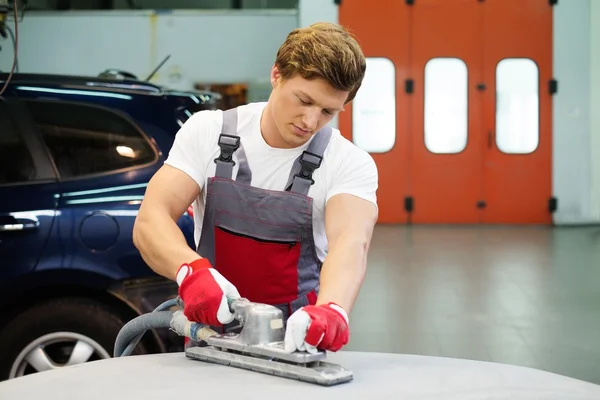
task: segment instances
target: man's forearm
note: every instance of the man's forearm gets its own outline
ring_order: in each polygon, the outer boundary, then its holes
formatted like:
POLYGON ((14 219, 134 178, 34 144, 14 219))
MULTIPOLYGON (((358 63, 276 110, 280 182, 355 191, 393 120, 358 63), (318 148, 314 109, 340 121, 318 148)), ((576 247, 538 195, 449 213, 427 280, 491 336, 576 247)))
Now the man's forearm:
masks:
POLYGON ((330 244, 330 250, 323 264, 320 280, 320 288, 317 305, 333 302, 340 305, 349 315, 356 300, 365 275, 367 262, 368 244, 367 240, 361 240, 351 235, 341 235, 336 241, 330 244))
POLYGON ((139 214, 135 222, 133 232, 133 240, 135 245, 145 262, 157 273, 169 279, 175 280, 176 274, 181 264, 191 262, 200 257, 194 250, 189 247, 181 230, 173 220, 166 214, 148 212, 139 214))

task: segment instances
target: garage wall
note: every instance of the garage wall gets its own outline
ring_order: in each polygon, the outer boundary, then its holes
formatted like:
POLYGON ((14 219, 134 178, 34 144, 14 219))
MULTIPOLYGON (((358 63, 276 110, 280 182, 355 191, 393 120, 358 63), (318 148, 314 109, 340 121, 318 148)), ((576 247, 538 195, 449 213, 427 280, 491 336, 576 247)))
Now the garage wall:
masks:
MULTIPOLYGON (((160 61, 170 53, 172 57, 152 81, 179 89, 189 89, 197 82, 225 83, 236 82, 259 82, 268 81, 268 75, 277 50, 289 31, 298 26, 298 10, 220 10, 200 11, 187 10, 159 13, 152 11, 102 11, 44 12, 28 13, 19 26, 19 72, 41 72, 96 75, 104 69, 115 68, 129 71, 144 79, 160 61)), ((6 71, 10 69, 13 54, 8 41, 1 41, 3 49, 0 53, 0 70, 6 71)))
MULTIPOLYGON (((337 7, 333 1, 313 0, 300 0, 298 10, 246 10, 178 11, 160 14, 149 11, 119 11, 111 12, 29 13, 20 26, 20 72, 59 72, 95 75, 105 68, 120 68, 145 77, 164 56, 171 54, 171 59, 153 81, 185 90, 198 81, 226 83, 246 81, 259 88, 268 88, 267 76, 277 48, 290 30, 320 20, 337 21, 337 7)), ((554 11, 554 74, 560 85, 553 102, 554 155, 553 168, 553 185, 559 208, 555 215, 555 223, 600 223, 600 115, 593 116, 592 110, 600 111, 600 27, 589 22, 600 21, 600 2, 585 0, 560 0, 554 11)), ((8 71, 12 58, 9 42, 0 40, 0 70, 8 71)))

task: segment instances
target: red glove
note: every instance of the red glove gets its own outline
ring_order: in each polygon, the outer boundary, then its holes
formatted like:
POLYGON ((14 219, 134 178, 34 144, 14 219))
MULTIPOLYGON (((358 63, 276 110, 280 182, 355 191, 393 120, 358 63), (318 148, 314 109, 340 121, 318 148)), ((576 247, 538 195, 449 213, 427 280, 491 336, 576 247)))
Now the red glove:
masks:
POLYGON ((236 288, 216 270, 215 270, 207 259, 201 258, 189 264, 184 264, 179 268, 176 279, 179 286, 179 295, 183 301, 184 305, 184 314, 189 321, 196 322, 213 326, 219 326, 232 322, 234 315, 230 312, 226 297, 239 298, 240 296, 236 288))
POLYGON ((325 305, 315 306, 311 305, 303 307, 291 315, 287 322, 285 337, 285 349, 288 354, 297 350, 312 353, 316 353, 318 349, 322 350, 337 351, 349 342, 349 320, 347 314, 343 308, 336 304, 331 302, 325 305))

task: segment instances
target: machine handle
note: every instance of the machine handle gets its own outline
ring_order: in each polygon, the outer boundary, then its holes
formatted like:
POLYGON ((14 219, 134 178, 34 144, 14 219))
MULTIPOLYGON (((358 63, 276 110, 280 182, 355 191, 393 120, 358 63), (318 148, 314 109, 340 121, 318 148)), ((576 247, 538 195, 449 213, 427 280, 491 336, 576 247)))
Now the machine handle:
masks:
POLYGON ((235 298, 227 297, 227 301, 229 308, 230 312, 234 313, 235 314, 238 312, 240 312, 240 308, 244 309, 243 308, 243 303, 248 303, 248 299, 242 297, 238 298, 235 298))

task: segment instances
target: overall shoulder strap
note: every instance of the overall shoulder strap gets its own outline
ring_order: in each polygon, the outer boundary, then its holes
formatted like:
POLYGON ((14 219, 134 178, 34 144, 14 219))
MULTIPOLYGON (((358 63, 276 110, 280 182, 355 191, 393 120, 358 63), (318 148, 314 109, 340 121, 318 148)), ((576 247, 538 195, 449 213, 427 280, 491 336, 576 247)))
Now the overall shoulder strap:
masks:
POLYGON ((304 195, 307 195, 312 184, 314 184, 312 177, 313 172, 320 167, 323 157, 324 152, 328 145, 332 134, 332 128, 327 125, 317 132, 307 148, 295 161, 293 166, 285 190, 304 195))
POLYGON ((251 173, 247 162, 245 153, 241 144, 240 138, 237 132, 238 118, 238 108, 234 108, 223 111, 223 119, 221 133, 219 137, 218 144, 220 148, 220 156, 213 161, 217 164, 215 176, 222 178, 232 178, 233 167, 236 163, 233 159, 233 154, 237 152, 239 167, 236 179, 238 181, 249 184, 251 180, 251 173))

